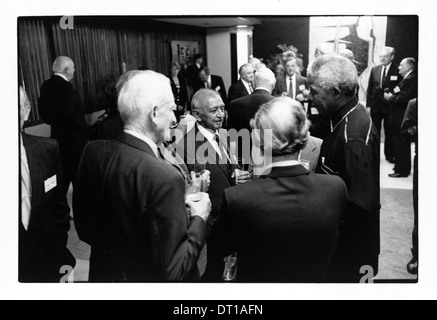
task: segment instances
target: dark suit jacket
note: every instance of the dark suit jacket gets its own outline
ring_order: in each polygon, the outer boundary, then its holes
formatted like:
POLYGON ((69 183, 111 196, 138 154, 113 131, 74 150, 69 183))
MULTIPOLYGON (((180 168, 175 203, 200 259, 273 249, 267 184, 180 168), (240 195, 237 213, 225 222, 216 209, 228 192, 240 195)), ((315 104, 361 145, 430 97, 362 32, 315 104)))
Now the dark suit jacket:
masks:
POLYGON ((51 137, 57 140, 59 144, 63 161, 64 169, 76 168, 83 150, 87 142, 88 136, 87 128, 84 115, 85 111, 79 95, 70 83, 57 75, 53 75, 51 79, 45 81, 40 89, 39 105, 39 109, 42 119, 47 123, 51 125, 51 137))
POLYGON ((235 129, 238 131, 242 129, 246 129, 251 131, 250 125, 250 121, 254 116, 259 109, 261 105, 274 99, 274 97, 268 92, 264 90, 255 90, 252 94, 238 99, 231 102, 229 109, 228 129, 235 129))
MULTIPOLYGON (((216 91, 219 92, 224 103, 227 105, 228 101, 227 97, 226 90, 222 77, 214 75, 211 75, 211 89, 216 91)), ((200 82, 198 87, 194 87, 194 93, 201 89, 205 88, 205 87, 204 83, 200 82)))
MULTIPOLYGON (((170 75, 169 77, 172 90, 174 98, 175 98, 175 103, 178 107, 181 106, 185 108, 187 103, 188 97, 187 89, 185 79, 180 75, 178 75, 179 82, 180 86, 180 90, 178 91, 177 87, 172 77, 170 75)), ((184 110, 182 110, 182 111, 178 109, 176 113, 178 119, 179 121, 180 116, 184 114, 184 110)))
POLYGON ((399 85, 400 92, 396 93, 393 92, 393 95, 389 102, 390 110, 390 125, 400 128, 402 124, 407 107, 410 100, 417 98, 418 90, 417 77, 417 73, 414 71, 401 81, 399 85))
MULTIPOLYGON (((199 88, 197 87, 201 86, 201 82, 199 77, 199 73, 200 69, 195 63, 192 65, 188 66, 186 74, 187 78, 187 85, 188 85, 194 88, 199 88)), ((203 67, 202 65, 201 68, 203 67)))
POLYGON ((346 188, 344 183, 339 177, 318 175, 310 172, 301 166, 271 168, 271 173, 252 182, 225 190, 220 224, 225 224, 228 231, 222 241, 226 254, 237 252, 238 262, 237 281, 244 282, 317 282, 326 280, 326 273, 336 248, 340 218, 346 202, 346 188))
MULTIPOLYGON (((285 94, 288 90, 288 88, 286 84, 286 77, 288 76, 283 76, 285 77, 277 78, 276 86, 272 94, 275 96, 281 96, 285 91, 285 94)), ((302 93, 301 86, 304 85, 307 90, 309 87, 307 78, 301 76, 296 74, 296 88, 294 88, 295 92, 296 92, 296 96, 302 93)))
POLYGON ((236 184, 231 176, 234 166, 229 167, 225 164, 217 164, 216 159, 216 153, 212 146, 202 133, 198 129, 197 124, 191 131, 187 133, 185 137, 175 148, 178 153, 183 159, 190 171, 194 171, 194 165, 200 148, 204 150, 211 150, 211 153, 205 154, 205 158, 208 162, 205 169, 210 171, 210 185, 208 193, 212 203, 212 209, 210 218, 208 222, 208 227, 211 231, 209 235, 207 243, 208 247, 207 268, 203 278, 204 281, 210 281, 214 282, 221 281, 221 277, 224 265, 223 260, 223 256, 218 255, 219 249, 221 245, 218 241, 219 234, 224 231, 218 229, 215 225, 216 221, 220 219, 220 210, 222 203, 223 190, 236 184))
POLYGON ((229 89, 228 99, 230 103, 235 100, 242 97, 249 95, 249 93, 246 88, 242 80, 241 79, 239 80, 233 84, 231 86, 229 89))
POLYGON ((92 142, 86 147, 79 167, 78 180, 74 195, 75 222, 80 239, 91 245, 90 282, 151 282, 199 280, 199 273, 196 263, 208 233, 205 222, 199 217, 189 218, 185 207, 185 181, 177 170, 157 157, 146 143, 124 132, 118 139, 92 142))
POLYGON ((401 136, 408 141, 415 142, 416 144, 416 152, 417 154, 418 132, 418 119, 417 102, 417 98, 412 100, 408 104, 407 109, 405 113, 401 129, 401 136))
POLYGON ((386 78, 381 89, 381 79, 382 75, 383 67, 382 65, 372 68, 371 73, 369 79, 367 94, 367 107, 371 107, 371 113, 374 115, 389 114, 388 103, 384 99, 384 90, 388 89, 391 93, 393 90, 400 82, 402 78, 399 73, 398 67, 392 63, 390 68, 387 73, 386 78))
POLYGON ((32 191, 31 208, 31 214, 27 232, 21 221, 21 204, 20 208, 19 229, 19 282, 59 282, 64 273, 60 274, 60 269, 65 265, 75 268, 76 260, 66 247, 70 225, 69 219, 70 209, 67 202, 66 194, 62 192, 62 163, 57 142, 54 140, 23 134, 23 142, 26 152, 30 174, 32 191), (56 175, 58 185, 46 193, 44 181, 56 175))

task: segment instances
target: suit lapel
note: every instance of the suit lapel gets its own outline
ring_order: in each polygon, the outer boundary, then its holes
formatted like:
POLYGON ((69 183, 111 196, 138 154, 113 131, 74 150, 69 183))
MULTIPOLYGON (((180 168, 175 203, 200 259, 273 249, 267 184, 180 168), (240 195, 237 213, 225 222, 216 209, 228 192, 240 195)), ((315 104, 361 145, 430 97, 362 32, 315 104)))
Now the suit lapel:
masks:
POLYGON ((243 95, 248 95, 250 94, 247 90, 245 85, 244 84, 242 80, 240 80, 240 84, 242 88, 243 95))
MULTIPOLYGON (((214 150, 214 154, 208 154, 207 160, 209 164, 216 164, 223 172, 231 184, 232 184, 232 179, 229 174, 227 165, 225 164, 216 163, 216 159, 215 157, 216 153, 214 148, 207 138, 198 130, 197 125, 196 128, 196 137, 198 136, 200 137, 200 141, 199 142, 196 138, 196 148, 195 149, 197 154, 197 152, 198 148, 203 145, 205 149, 205 147, 209 150, 214 150)), ((220 139, 223 140, 221 135, 220 139)))

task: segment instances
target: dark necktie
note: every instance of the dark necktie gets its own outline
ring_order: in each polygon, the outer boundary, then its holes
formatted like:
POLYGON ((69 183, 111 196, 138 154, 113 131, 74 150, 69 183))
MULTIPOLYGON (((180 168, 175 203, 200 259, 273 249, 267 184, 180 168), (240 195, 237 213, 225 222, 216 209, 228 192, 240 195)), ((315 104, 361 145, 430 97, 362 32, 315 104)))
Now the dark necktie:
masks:
POLYGON ((383 67, 382 79, 381 84, 381 88, 382 88, 385 82, 386 78, 387 68, 385 67, 383 67))

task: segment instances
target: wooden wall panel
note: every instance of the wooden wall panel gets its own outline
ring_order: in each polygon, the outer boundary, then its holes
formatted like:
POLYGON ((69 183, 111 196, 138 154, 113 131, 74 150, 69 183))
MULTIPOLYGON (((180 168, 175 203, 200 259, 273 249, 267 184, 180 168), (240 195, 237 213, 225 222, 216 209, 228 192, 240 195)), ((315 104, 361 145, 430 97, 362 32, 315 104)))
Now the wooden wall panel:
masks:
POLYGON ((19 20, 20 60, 20 64, 25 75, 24 79, 35 108, 34 120, 38 121, 36 102, 42 82, 51 76, 51 66, 55 57, 62 55, 70 56, 75 63, 76 73, 72 83, 82 98, 87 113, 104 109, 108 103, 109 88, 123 72, 123 63, 126 63, 126 70, 133 70, 145 65, 151 69, 167 75, 171 59, 171 49, 169 41, 174 40, 199 41, 200 52, 204 52, 206 34, 204 29, 175 25, 167 23, 154 21, 146 17, 74 17, 74 29, 61 30, 58 18, 23 18, 19 20))

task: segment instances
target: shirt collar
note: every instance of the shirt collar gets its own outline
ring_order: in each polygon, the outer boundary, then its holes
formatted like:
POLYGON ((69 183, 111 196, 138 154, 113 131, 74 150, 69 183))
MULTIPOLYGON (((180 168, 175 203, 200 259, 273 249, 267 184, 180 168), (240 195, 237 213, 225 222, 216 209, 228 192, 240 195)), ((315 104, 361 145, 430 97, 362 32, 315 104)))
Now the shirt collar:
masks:
POLYGON ((159 158, 158 152, 158 148, 156 144, 149 138, 144 135, 130 129, 124 129, 124 132, 133 136, 143 141, 148 144, 154 153, 157 158, 159 158))
POLYGON ((218 132, 212 132, 212 131, 207 129, 201 125, 202 124, 197 123, 197 126, 199 130, 210 142, 213 141, 215 142, 214 138, 215 134, 218 134, 218 132))
POLYGON ((388 64, 390 65, 384 66, 384 65, 381 67, 386 68, 387 72, 391 67, 392 63, 388 64))
POLYGON ((197 126, 199 130, 205 137, 210 143, 219 155, 221 154, 220 151, 219 146, 215 140, 214 138, 216 134, 219 135, 219 131, 213 132, 207 129, 197 122, 197 126))
POLYGON ((358 104, 358 99, 355 97, 341 107, 331 116, 331 119, 333 122, 334 127, 342 118, 358 104))
POLYGON ((64 79, 65 81, 70 82, 66 76, 62 74, 58 73, 54 73, 54 75, 58 76, 64 79))
POLYGON ((411 71, 410 71, 405 75, 404 79, 408 77, 413 71, 412 69, 411 71))

